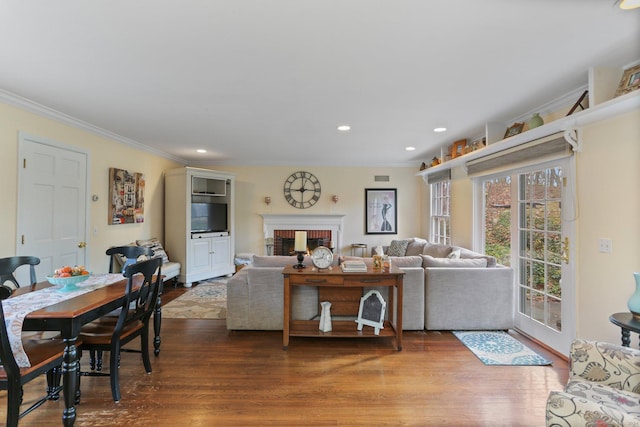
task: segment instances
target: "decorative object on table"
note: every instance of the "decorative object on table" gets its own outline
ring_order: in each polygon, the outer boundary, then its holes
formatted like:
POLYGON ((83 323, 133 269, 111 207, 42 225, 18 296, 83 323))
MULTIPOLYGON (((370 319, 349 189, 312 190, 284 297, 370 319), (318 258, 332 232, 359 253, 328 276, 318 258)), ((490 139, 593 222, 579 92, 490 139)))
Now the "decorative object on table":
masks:
POLYGON ((374 334, 379 335, 381 329, 384 329, 384 319, 386 308, 386 304, 380 292, 375 290, 368 291, 361 299, 357 321, 358 325, 357 330, 361 331, 364 325, 370 326, 374 328, 374 334))
POLYGON ((293 173, 285 180, 284 187, 284 196, 288 203, 294 207, 300 209, 305 209, 311 207, 320 199, 321 189, 320 183, 316 176, 307 171, 298 171, 293 173))
POLYGON ((365 228, 366 234, 397 234, 397 189, 375 189, 369 188, 365 190, 365 228))
POLYGON ((464 149, 467 143, 467 142, 466 138, 461 140, 455 141, 452 145, 450 153, 452 159, 460 156, 464 154, 464 149))
POLYGON ((538 114, 540 113, 534 113, 532 118, 528 121, 528 125, 529 129, 533 129, 537 127, 541 126, 545 123, 544 122, 543 118, 538 114))
POLYGON ((504 139, 514 136, 521 133, 524 127, 524 123, 514 123, 512 126, 508 127, 503 138, 504 139))
POLYGON ((324 246, 318 246, 312 251, 311 258, 313 264, 316 268, 321 269, 326 269, 330 267, 333 261, 333 252, 328 248, 324 246))
POLYGON ((294 246, 294 250, 297 254, 298 264, 294 267, 300 269, 305 268, 304 263, 303 265, 304 255, 307 251, 307 235, 306 231, 296 231, 295 234, 294 246))
POLYGON ((331 306, 331 302, 327 301, 320 302, 321 308, 321 314, 319 326, 319 330, 323 332, 332 332, 332 324, 330 310, 331 306))
POLYGON ((143 174, 115 168, 109 168, 109 224, 144 223, 144 212, 145 180, 143 174))
POLYGON ((627 301, 627 305, 630 311, 636 319, 640 320, 640 272, 635 272, 633 273, 635 280, 635 291, 627 301))
POLYGON ((52 284, 57 286, 61 286, 60 291, 66 292, 78 289, 77 284, 86 280, 90 277, 90 273, 82 266, 73 266, 75 267, 65 266, 55 270, 53 276, 47 276, 47 280, 52 284))
POLYGON ((363 260, 346 260, 341 263, 341 268, 343 272, 367 272, 367 267, 363 260))
POLYGON ((372 264, 373 262, 373 268, 377 270, 383 269, 382 268, 382 262, 383 256, 381 255, 376 254, 371 258, 373 259, 372 264))
POLYGON ((581 108, 579 109, 584 110, 587 108, 583 105, 583 101, 587 101, 586 103, 588 104, 588 100, 587 96, 588 94, 588 90, 585 90, 582 94, 578 100, 571 108, 568 112, 566 116, 569 116, 575 112, 577 108, 581 108))
POLYGON ((215 319, 226 319, 227 313, 227 278, 217 278, 199 282, 186 292, 177 298, 162 306, 162 318, 215 319))
POLYGON ((389 272, 391 270, 392 260, 391 262, 391 257, 388 255, 383 255, 382 262, 382 267, 385 272, 389 272))
POLYGON ((502 331, 454 331, 453 334, 475 355, 486 365, 516 365, 520 366, 539 365, 551 365, 550 361, 542 357, 530 349, 507 333, 502 331))
POLYGON ((640 65, 636 65, 636 66, 628 68, 624 72, 617 90, 614 97, 617 97, 631 92, 640 89, 640 65))

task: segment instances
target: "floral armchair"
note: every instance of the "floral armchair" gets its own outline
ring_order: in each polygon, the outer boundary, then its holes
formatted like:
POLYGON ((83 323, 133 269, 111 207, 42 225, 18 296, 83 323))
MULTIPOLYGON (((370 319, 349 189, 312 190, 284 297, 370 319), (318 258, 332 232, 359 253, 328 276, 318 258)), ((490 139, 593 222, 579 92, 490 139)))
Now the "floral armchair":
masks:
POLYGON ((575 339, 572 344, 570 354, 570 378, 564 390, 551 392, 547 400, 546 415, 546 423, 547 427, 586 426, 627 426, 640 427, 640 350, 599 342, 575 339))

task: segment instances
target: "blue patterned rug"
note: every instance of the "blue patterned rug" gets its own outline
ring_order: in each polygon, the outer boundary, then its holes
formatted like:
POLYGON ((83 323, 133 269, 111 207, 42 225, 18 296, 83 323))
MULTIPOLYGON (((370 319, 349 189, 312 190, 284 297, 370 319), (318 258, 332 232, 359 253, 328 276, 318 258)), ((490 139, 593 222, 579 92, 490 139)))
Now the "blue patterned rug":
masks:
POLYGON ((550 365, 551 361, 547 360, 530 349, 507 333, 500 331, 454 331, 453 334, 486 365, 504 365, 537 366, 550 365))

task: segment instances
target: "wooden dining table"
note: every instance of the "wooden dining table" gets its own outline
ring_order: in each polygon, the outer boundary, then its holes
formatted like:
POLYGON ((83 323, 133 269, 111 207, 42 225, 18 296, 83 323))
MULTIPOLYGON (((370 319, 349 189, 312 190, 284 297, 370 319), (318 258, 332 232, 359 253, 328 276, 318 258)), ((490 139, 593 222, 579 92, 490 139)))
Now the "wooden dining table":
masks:
MULTIPOLYGON (((76 343, 82 326, 99 318, 122 306, 124 299, 127 279, 123 279, 111 284, 29 313, 24 319, 23 330, 28 331, 59 331, 65 344, 62 367, 63 393, 65 406, 62 416, 62 422, 64 426, 73 426, 76 418, 76 411, 75 404, 80 400, 80 391, 76 394, 79 363, 76 343)), ((53 285, 46 282, 41 282, 29 287, 20 288, 15 291, 14 295, 37 291, 53 285)), ((134 290, 142 281, 142 276, 134 276, 134 290)))

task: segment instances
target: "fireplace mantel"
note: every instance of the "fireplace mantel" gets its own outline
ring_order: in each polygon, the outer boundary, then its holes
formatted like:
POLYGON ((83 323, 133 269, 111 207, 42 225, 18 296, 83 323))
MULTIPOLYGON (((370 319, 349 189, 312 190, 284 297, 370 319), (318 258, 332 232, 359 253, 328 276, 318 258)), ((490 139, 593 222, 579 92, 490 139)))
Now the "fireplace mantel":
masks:
POLYGON ((342 235, 343 219, 345 215, 341 214, 261 214, 263 221, 264 239, 274 238, 274 230, 331 230, 332 234, 332 239, 335 243, 336 253, 340 254, 340 249, 342 246, 342 235))

